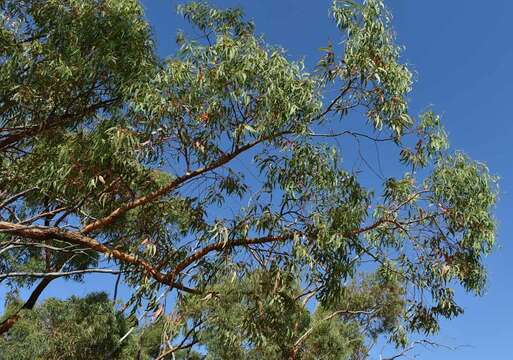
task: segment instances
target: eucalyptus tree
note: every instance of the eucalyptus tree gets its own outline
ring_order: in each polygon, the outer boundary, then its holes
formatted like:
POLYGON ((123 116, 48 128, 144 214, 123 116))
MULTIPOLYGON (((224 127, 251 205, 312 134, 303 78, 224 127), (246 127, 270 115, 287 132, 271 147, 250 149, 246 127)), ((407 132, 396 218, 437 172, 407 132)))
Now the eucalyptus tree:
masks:
MULTIPOLYGON (((94 293, 82 298, 73 297, 66 301, 51 298, 38 305, 14 326, 6 337, 0 339, 0 352, 4 360, 63 359, 84 360, 105 358, 102 354, 109 354, 111 359, 134 359, 136 355, 137 345, 134 338, 124 342, 122 346, 118 346, 119 339, 128 331, 130 325, 122 315, 116 312, 107 294, 103 293, 94 293)), ((9 300, 6 313, 16 310, 19 305, 19 299, 13 298, 9 300)))
POLYGON ((375 340, 381 337, 407 348, 409 333, 436 333, 441 318, 451 318, 463 312, 454 298, 456 285, 479 295, 486 283, 483 257, 493 248, 495 233, 493 209, 497 194, 496 180, 484 165, 450 149, 438 115, 428 112, 415 116, 409 112, 407 98, 412 86, 412 74, 400 58, 386 8, 381 0, 334 1, 330 14, 341 35, 339 43, 325 47, 315 70, 308 74, 301 62, 292 61, 282 49, 268 45, 238 9, 219 10, 204 3, 189 3, 178 8, 200 37, 177 33, 178 52, 162 60, 156 55, 149 26, 136 0, 2 0, 0 44, 0 280, 5 287, 30 289, 31 295, 0 325, 3 334, 28 315, 47 286, 58 277, 82 282, 86 273, 118 274, 133 294, 122 309, 164 318, 160 359, 187 348, 213 358, 364 359, 375 340), (377 182, 370 166, 355 170, 342 161, 342 155, 358 153, 357 146, 348 146, 345 138, 372 142, 387 149, 390 164, 397 170, 377 182), (173 292, 173 308, 165 315, 163 301, 173 292))
MULTIPOLYGON (((31 360, 35 359, 56 360, 80 360, 101 359, 120 360, 131 359, 146 360, 158 357, 161 347, 162 336, 165 332, 163 320, 159 320, 126 335, 132 325, 129 318, 117 311, 106 293, 102 292, 89 294, 83 298, 73 296, 66 300, 48 298, 40 303, 11 329, 7 336, 0 338, 0 351, 3 360, 31 360)), ((187 349, 178 349, 174 354, 174 359, 199 359, 199 354, 192 352, 187 349)), ((7 300, 5 315, 17 310, 21 300, 16 296, 10 296, 7 300)))

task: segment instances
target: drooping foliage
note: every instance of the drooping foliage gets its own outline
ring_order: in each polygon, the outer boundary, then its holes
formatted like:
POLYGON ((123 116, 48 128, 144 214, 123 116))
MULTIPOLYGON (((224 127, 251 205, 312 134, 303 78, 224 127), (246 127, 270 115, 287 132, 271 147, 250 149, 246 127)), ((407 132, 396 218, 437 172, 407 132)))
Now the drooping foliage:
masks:
POLYGON ((239 10, 218 10, 205 3, 188 3, 178 10, 202 36, 177 35, 178 52, 163 60, 155 56, 150 29, 136 0, 1 1, 0 78, 0 282, 14 288, 31 288, 33 294, 4 320, 0 328, 4 333, 28 316, 45 287, 57 277, 80 281, 89 272, 119 273, 132 294, 125 307, 138 314, 142 311, 163 318, 158 338, 166 340, 152 356, 164 358, 190 348, 210 359, 238 358, 313 359, 321 353, 328 359, 363 359, 372 343, 382 337, 401 347, 407 346, 409 333, 436 333, 441 318, 451 318, 463 312, 454 298, 456 285, 479 295, 485 286, 484 256, 494 247, 495 223, 492 212, 497 195, 496 181, 484 165, 450 149, 439 116, 430 111, 417 116, 409 112, 407 98, 412 86, 412 75, 403 62, 391 28, 390 16, 381 0, 334 1, 331 14, 341 33, 341 42, 324 48, 317 67, 308 73, 301 62, 292 62, 284 50, 266 44, 239 10), (356 170, 341 160, 360 151, 342 143, 345 138, 374 142, 396 156, 388 159, 397 171, 377 179, 370 165, 356 170), (173 310, 165 316, 163 301, 173 292, 173 310))

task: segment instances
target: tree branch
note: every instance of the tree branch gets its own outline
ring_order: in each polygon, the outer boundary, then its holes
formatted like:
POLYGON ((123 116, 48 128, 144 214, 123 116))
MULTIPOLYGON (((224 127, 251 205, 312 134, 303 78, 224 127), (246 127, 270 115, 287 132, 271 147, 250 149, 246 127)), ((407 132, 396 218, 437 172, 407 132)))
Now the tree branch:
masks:
POLYGON ((0 281, 1 281, 7 278, 14 277, 33 277, 38 278, 51 277, 55 278, 89 273, 103 273, 115 275, 127 272, 125 271, 123 272, 118 270, 106 269, 84 269, 82 270, 77 270, 65 272, 17 272, 2 274, 0 274, 0 281))
POLYGON ((16 235, 38 240, 43 240, 56 239, 83 246, 116 259, 123 263, 132 265, 143 268, 145 272, 159 282, 180 290, 194 293, 198 293, 198 291, 167 280, 165 275, 159 272, 147 262, 136 257, 116 249, 112 249, 100 243, 96 240, 79 233, 67 231, 57 228, 29 227, 2 221, 0 221, 0 230, 6 230, 16 235))
POLYGON ((199 169, 195 170, 177 178, 165 186, 151 193, 136 199, 116 209, 106 216, 83 227, 80 232, 83 234, 87 234, 111 224, 121 216, 130 210, 147 204, 168 193, 189 180, 195 177, 217 168, 227 163, 243 152, 248 150, 264 141, 269 140, 274 137, 281 135, 279 134, 271 137, 262 138, 238 148, 234 151, 223 156, 209 165, 199 169))
POLYGON ((264 237, 251 239, 241 239, 228 242, 219 242, 208 245, 189 256, 180 262, 166 277, 170 281, 174 280, 178 274, 190 265, 200 259, 204 257, 210 253, 216 251, 220 251, 237 246, 245 246, 255 244, 261 244, 273 242, 283 242, 291 238, 287 236, 268 236, 264 237))
POLYGON ((372 315, 376 310, 339 310, 334 312, 322 319, 307 330, 294 344, 290 352, 289 360, 294 360, 296 357, 296 355, 300 348, 303 341, 313 332, 320 322, 328 321, 338 315, 344 314, 353 315, 372 315))

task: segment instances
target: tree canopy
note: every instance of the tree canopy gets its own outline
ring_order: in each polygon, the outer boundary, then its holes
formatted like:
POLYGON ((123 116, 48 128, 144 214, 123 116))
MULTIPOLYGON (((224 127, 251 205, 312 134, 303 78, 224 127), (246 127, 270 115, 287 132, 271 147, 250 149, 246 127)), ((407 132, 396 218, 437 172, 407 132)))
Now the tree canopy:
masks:
MULTIPOLYGON (((5 338, 0 339, 0 350, 3 359, 9 360, 20 359, 91 359, 100 358, 104 354, 113 353, 111 358, 129 358, 121 356, 122 352, 118 350, 118 340, 128 331, 129 325, 120 315, 116 313, 106 293, 101 294, 92 294, 82 299, 74 297, 67 301, 52 299, 45 300, 41 305, 37 305, 34 310, 16 324, 5 338)), ((19 299, 12 299, 8 304, 7 313, 14 311, 21 305, 19 299)))
POLYGON ((382 0, 334 1, 330 16, 340 32, 339 42, 323 47, 317 67, 308 72, 300 61, 292 61, 283 49, 267 44, 239 9, 216 9, 205 3, 189 2, 178 9, 196 31, 194 37, 179 31, 176 41, 180 50, 164 59, 159 58, 141 5, 135 0, 0 0, 0 282, 13 290, 31 290, 27 299, 12 301, 0 327, 0 348, 10 354, 20 348, 50 359, 55 348, 65 349, 71 360, 94 354, 132 358, 129 341, 122 333, 135 325, 138 314, 152 314, 155 337, 162 341, 143 355, 158 359, 180 356, 213 359, 365 359, 373 343, 382 338, 401 348, 408 347, 410 334, 435 334, 441 320, 462 314, 453 290, 458 286, 480 295, 487 280, 482 258, 493 249, 495 234, 493 209, 497 196, 497 182, 484 165, 450 148, 440 117, 431 111, 416 115, 408 110, 408 95, 412 86, 412 73, 401 60, 401 49, 395 42, 390 16, 382 0), (103 294, 35 305, 47 286, 58 277, 81 282, 87 273, 117 274, 132 293, 121 309, 115 310, 103 294), (342 142, 347 138, 374 143, 395 155, 387 160, 399 171, 377 178, 369 165, 355 170, 341 160, 359 149, 342 142), (36 345, 49 336, 48 321, 78 332, 83 322, 94 323, 86 333, 55 338, 42 349, 36 345), (108 329, 112 337, 89 340, 108 329), (121 310, 133 315, 126 318, 116 312, 121 310))

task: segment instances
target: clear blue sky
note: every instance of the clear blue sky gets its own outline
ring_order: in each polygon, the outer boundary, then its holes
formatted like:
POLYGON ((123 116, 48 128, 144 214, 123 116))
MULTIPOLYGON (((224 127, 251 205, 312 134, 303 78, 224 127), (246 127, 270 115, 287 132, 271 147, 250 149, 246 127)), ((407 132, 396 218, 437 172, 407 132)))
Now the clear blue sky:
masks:
MULTIPOLYGON (((441 350, 413 352, 422 360, 453 360, 512 359, 509 341, 513 340, 513 258, 513 248, 510 239, 513 234, 513 225, 509 222, 513 205, 513 179, 512 154, 513 116, 510 109, 512 102, 509 98, 513 95, 513 65, 513 43, 510 38, 513 33, 513 22, 509 20, 513 11, 513 0, 480 1, 474 0, 459 1, 437 0, 423 1, 401 0, 388 0, 387 4, 392 11, 399 43, 405 46, 404 59, 416 73, 416 84, 409 101, 414 115, 429 106, 442 115, 454 149, 461 149, 476 159, 487 163, 492 172, 501 177, 501 197, 495 213, 499 223, 498 248, 487 260, 489 271, 489 282, 486 295, 480 299, 460 294, 459 298, 467 312, 460 318, 444 323, 438 341, 452 345, 469 345, 456 351, 441 350)), ((238 5, 244 8, 248 17, 255 21, 257 32, 265 34, 267 42, 286 48, 291 59, 303 59, 311 69, 319 57, 319 51, 330 39, 336 42, 340 38, 334 25, 327 17, 331 0, 216 0, 211 2, 222 7, 238 5)), ((148 18, 153 27, 160 55, 171 55, 175 51, 174 38, 176 30, 187 26, 174 12, 178 0, 143 0, 148 18)), ((45 296, 83 295, 99 288, 112 289, 113 280, 92 276, 83 284, 57 282, 50 286, 45 296)))
MULTIPOLYGON (((513 23, 510 19, 513 12, 513 1, 505 0, 484 1, 470 0, 462 1, 432 0, 428 1, 388 0, 387 4, 392 11, 399 43, 405 45, 404 60, 415 70, 417 80, 410 102, 414 115, 430 105, 437 112, 442 114, 453 148, 463 150, 475 159, 486 162, 492 172, 501 176, 501 194, 496 213, 499 224, 498 249, 487 260, 489 271, 489 283, 485 297, 477 298, 459 294, 466 313, 458 319, 445 323, 438 340, 443 343, 454 345, 469 345, 456 350, 417 351, 420 359, 436 360, 512 359, 510 342, 513 338, 513 258, 513 247, 510 240, 513 230, 510 218, 513 214, 509 210, 513 208, 513 176, 512 155, 513 117, 511 108, 513 91, 513 23)), ((304 58, 307 65, 312 66, 319 57, 319 50, 330 38, 336 42, 339 38, 334 25, 327 19, 330 0, 263 0, 253 1, 231 0, 219 0, 210 2, 223 7, 238 5, 243 7, 248 17, 255 21, 257 32, 263 33, 268 42, 286 48, 292 59, 304 58)), ((177 28, 185 26, 182 20, 174 15, 173 10, 179 0, 144 0, 147 15, 154 29, 159 52, 163 57, 174 51, 174 34, 177 28)))

